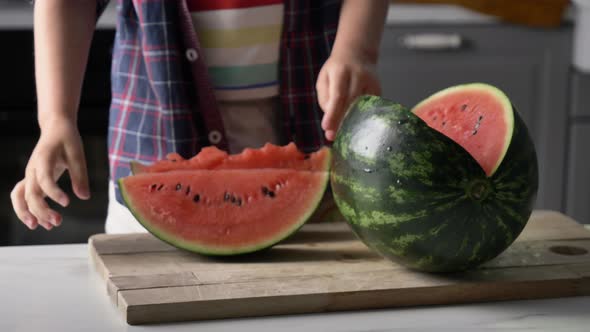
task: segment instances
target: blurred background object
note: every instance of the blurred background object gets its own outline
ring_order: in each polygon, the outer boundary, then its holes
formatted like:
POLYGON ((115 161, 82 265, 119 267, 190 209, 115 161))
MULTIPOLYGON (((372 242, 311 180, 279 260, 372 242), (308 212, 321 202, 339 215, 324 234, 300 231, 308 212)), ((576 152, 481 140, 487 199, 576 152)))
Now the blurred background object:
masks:
POLYGON ((575 68, 583 72, 590 73, 590 0, 572 0, 575 4, 575 22, 576 22, 574 30, 574 50, 573 63, 575 68))
POLYGON ((392 0, 393 3, 433 4, 447 4, 456 5, 485 14, 492 15, 506 22, 519 24, 536 27, 557 27, 562 23, 563 15, 569 4, 569 0, 392 0))
POLYGON ((0 181, 0 245, 71 243, 85 242, 89 235, 104 231, 107 202, 108 167, 106 137, 110 99, 110 79, 111 51, 114 34, 114 0, 109 10, 109 14, 102 17, 93 39, 84 82, 78 120, 80 131, 83 138, 92 194, 92 200, 86 201, 74 199, 67 175, 60 180, 60 186, 72 197, 70 207, 63 209, 52 204, 64 217, 63 225, 48 232, 40 227, 34 231, 30 231, 18 221, 12 209, 9 194, 16 182, 23 178, 25 166, 39 136, 39 131, 36 116, 36 107, 32 19, 32 6, 29 1, 0 0, 0 44, 5 46, 0 54, 0 66, 3 74, 0 80, 0 150, 5 154, 0 163, 1 176, 0 181))

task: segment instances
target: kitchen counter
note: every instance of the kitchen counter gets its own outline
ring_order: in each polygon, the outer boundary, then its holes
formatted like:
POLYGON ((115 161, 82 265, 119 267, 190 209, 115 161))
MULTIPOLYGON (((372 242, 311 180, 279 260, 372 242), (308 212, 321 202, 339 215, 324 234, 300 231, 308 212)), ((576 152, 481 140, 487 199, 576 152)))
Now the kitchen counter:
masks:
POLYGON ((227 331, 236 330, 261 332, 266 331, 389 331, 394 329, 445 330, 455 331, 459 327, 475 330, 506 328, 524 330, 553 331, 567 329, 567 331, 586 331, 590 321, 588 310, 590 306, 590 297, 580 297, 545 300, 504 302, 481 304, 332 313, 245 319, 238 319, 143 326, 128 326, 110 302, 103 284, 89 262, 87 245, 56 245, 44 246, 0 247, 0 332, 40 331, 141 331, 145 330, 173 332, 178 331, 227 331))

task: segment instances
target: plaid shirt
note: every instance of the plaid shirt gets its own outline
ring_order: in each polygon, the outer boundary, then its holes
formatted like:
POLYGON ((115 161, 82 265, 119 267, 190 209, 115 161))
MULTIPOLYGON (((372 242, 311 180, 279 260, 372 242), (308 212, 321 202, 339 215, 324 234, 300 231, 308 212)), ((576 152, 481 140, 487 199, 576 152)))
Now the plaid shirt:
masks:
MULTIPOLYGON (((222 120, 218 110, 198 39, 185 0, 119 0, 117 11, 117 29, 114 46, 111 78, 112 90, 108 136, 110 170, 113 181, 130 174, 129 161, 136 160, 149 163, 164 158, 168 152, 177 152, 187 158, 195 154, 204 146, 215 145, 226 150, 227 144, 222 120)), ((284 142, 293 141, 304 151, 312 151, 327 143, 320 125, 322 113, 317 103, 315 84, 318 72, 329 55, 335 37, 340 8, 340 0, 285 0, 284 22, 280 50, 280 70, 281 132, 284 142)), ((99 14, 109 1, 97 0, 99 14)), ((117 201, 122 202, 118 187, 116 191, 117 201)))

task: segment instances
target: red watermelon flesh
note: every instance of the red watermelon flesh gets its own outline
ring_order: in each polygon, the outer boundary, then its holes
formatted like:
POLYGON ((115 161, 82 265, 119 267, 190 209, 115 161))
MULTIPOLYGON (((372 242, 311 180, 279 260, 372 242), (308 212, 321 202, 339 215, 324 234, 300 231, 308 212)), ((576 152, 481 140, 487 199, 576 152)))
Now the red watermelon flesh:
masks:
POLYGON ((480 165, 488 176, 492 176, 503 160, 510 143, 513 131, 514 118, 512 106, 507 97, 498 89, 486 84, 473 83, 449 88, 435 94, 414 107, 413 112, 430 126, 448 137, 463 147, 480 165))
POLYGON ((203 148, 199 153, 190 159, 185 159, 177 153, 172 153, 167 155, 166 160, 162 160, 150 165, 144 165, 137 162, 131 162, 132 173, 137 174, 149 172, 162 172, 173 171, 183 169, 242 169, 281 168, 301 170, 318 171, 325 170, 330 161, 331 156, 329 148, 325 147, 313 153, 307 155, 298 150, 294 142, 284 146, 279 146, 268 143, 259 149, 246 148, 240 154, 229 155, 224 151, 212 146, 203 148))
POLYGON ((135 161, 130 162, 131 170, 133 174, 160 172, 183 169, 213 169, 228 158, 228 153, 213 146, 209 146, 202 149, 197 155, 190 159, 185 159, 177 153, 171 153, 167 155, 165 160, 159 161, 151 165, 145 165, 135 161))
POLYGON ((305 171, 289 169, 246 169, 226 170, 182 170, 158 173, 146 173, 119 179, 119 185, 127 206, 141 224, 155 236, 178 247, 195 252, 216 255, 228 255, 246 253, 269 247, 287 237, 303 225, 320 203, 328 182, 328 171, 305 171))

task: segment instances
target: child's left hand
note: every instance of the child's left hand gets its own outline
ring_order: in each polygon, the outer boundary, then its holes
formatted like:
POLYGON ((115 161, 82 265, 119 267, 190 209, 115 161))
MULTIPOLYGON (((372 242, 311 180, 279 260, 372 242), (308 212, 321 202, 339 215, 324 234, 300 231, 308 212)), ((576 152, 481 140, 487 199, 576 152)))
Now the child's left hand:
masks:
POLYGON ((316 87, 319 105, 325 113, 321 125, 325 132, 326 139, 333 141, 348 107, 358 96, 365 94, 380 95, 380 83, 375 72, 375 62, 367 59, 363 59, 363 56, 356 55, 351 52, 347 54, 332 54, 325 63, 321 69, 317 80, 316 87))

